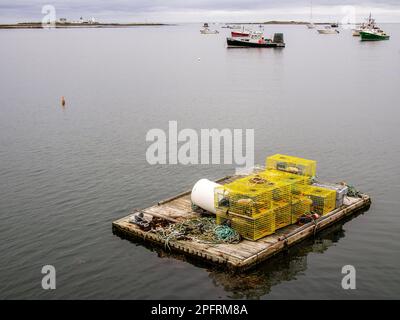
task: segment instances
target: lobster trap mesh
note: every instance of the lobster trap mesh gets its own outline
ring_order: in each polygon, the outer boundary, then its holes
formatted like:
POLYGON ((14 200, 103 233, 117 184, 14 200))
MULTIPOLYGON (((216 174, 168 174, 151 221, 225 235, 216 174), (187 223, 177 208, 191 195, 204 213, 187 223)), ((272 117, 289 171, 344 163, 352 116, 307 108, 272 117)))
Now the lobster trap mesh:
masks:
POLYGON ((312 210, 317 213, 321 215, 325 215, 335 209, 336 199, 336 191, 329 189, 320 187, 312 186, 305 186, 302 190, 302 194, 309 197, 312 201, 312 210))
POLYGON ((275 154, 275 155, 267 157, 266 162, 266 169, 274 169, 295 174, 307 176, 312 177, 316 177, 316 161, 285 155, 279 154, 275 154))
POLYGON ((274 210, 270 209, 253 217, 251 217, 240 215, 234 213, 230 214, 231 227, 235 230, 244 238, 250 240, 257 240, 271 234, 275 233, 275 217, 274 210))
POLYGON ((305 185, 309 185, 311 182, 311 178, 307 176, 304 176, 293 174, 286 172, 278 170, 272 169, 268 169, 260 172, 257 174, 266 179, 267 179, 275 181, 279 181, 282 183, 286 183, 289 187, 291 194, 299 194, 300 192, 300 187, 305 185))
POLYGON ((314 212, 324 215, 335 209, 336 191, 311 185, 313 179, 316 175, 316 161, 278 154, 266 158, 266 169, 260 168, 252 174, 215 188, 214 197, 217 224, 228 224, 243 237, 250 240, 256 240, 273 233, 278 229, 297 223, 299 218, 314 212))
POLYGON ((273 201, 285 201, 290 202, 291 193, 290 184, 276 180, 267 180, 258 175, 250 175, 225 185, 215 188, 214 196, 215 206, 218 209, 227 209, 231 212, 251 217, 267 210, 270 209, 273 201))
POLYGON ((291 211, 291 223, 293 224, 297 223, 297 222, 301 216, 305 215, 310 213, 311 211, 312 200, 310 198, 303 196, 293 196, 292 200, 291 211))
POLYGON ((275 217, 275 228, 278 229, 282 228, 291 224, 291 204, 283 201, 278 201, 280 202, 274 202, 274 208, 273 206, 275 217))

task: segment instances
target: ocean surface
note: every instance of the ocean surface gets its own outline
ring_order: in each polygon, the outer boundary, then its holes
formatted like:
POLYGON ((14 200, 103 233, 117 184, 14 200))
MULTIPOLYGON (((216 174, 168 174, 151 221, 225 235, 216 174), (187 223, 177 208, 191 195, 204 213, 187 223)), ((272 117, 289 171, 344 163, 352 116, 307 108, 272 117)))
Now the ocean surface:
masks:
POLYGON ((0 299, 49 299, 248 299, 321 299, 400 298, 400 91, 400 24, 381 25, 392 36, 390 41, 364 43, 353 37, 349 29, 340 29, 339 35, 321 35, 303 26, 270 25, 265 27, 265 33, 283 32, 287 46, 283 49, 226 49, 225 39, 228 29, 220 29, 219 35, 200 35, 200 25, 185 25, 113 29, 0 30, 0 299), (128 214, 131 209, 145 207, 190 188, 200 178, 214 179, 233 173, 235 165, 150 165, 146 160, 146 133, 153 128, 167 129, 170 120, 178 121, 178 128, 255 129, 255 162, 263 165, 266 155, 285 153, 317 160, 317 175, 324 180, 348 182, 372 197, 372 204, 369 210, 331 228, 248 272, 232 274, 172 257, 164 252, 122 239, 112 233, 111 222, 128 214), (56 290, 43 290, 41 268, 45 265, 54 265, 57 273, 56 290), (343 265, 353 265, 356 269, 356 290, 343 290, 341 286, 343 265), (66 107, 60 105, 61 96, 65 96, 66 107))

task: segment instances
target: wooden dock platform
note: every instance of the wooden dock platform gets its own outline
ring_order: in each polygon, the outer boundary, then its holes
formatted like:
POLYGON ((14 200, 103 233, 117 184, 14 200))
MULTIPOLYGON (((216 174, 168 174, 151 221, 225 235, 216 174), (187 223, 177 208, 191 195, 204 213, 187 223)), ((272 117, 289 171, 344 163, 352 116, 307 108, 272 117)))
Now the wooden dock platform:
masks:
MULTIPOLYGON (((200 259, 204 261, 234 269, 247 269, 261 262, 295 244, 305 239, 314 235, 319 231, 331 225, 347 216, 354 214, 361 209, 369 206, 371 201, 369 195, 363 195, 359 198, 345 197, 343 206, 314 221, 301 226, 297 225, 291 225, 278 230, 274 234, 255 241, 243 240, 236 244, 208 244, 187 240, 181 240, 171 241, 167 244, 172 251, 200 259)), ((182 221, 188 219, 198 217, 200 214, 192 210, 190 196, 190 191, 188 191, 160 202, 155 205, 140 211, 149 218, 154 217, 163 218, 172 222, 182 221)), ((125 237, 134 238, 141 238, 143 241, 164 246, 164 241, 161 237, 154 233, 141 230, 138 226, 129 222, 129 219, 134 212, 129 215, 117 220, 112 223, 114 233, 125 237)), ((218 183, 222 184, 230 182, 238 177, 226 177, 217 181, 218 183)))

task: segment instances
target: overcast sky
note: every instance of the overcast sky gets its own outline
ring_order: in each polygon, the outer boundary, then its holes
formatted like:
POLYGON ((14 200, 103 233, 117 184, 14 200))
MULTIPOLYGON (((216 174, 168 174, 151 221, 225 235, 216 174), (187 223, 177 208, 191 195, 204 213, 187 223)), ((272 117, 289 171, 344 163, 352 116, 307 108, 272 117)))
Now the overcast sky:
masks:
MULTIPOLYGON (((0 0, 0 22, 41 21, 43 16, 42 12, 42 5, 49 4, 55 6, 57 18, 64 17, 71 20, 78 19, 81 15, 85 18, 94 17, 100 21, 141 22, 199 22, 203 21, 214 22, 239 21, 237 22, 252 21, 285 20, 310 20, 310 0, 106 0, 0 0)), ((378 22, 400 22, 400 0, 312 0, 314 21, 346 21, 355 19, 360 22, 371 12, 378 22)))

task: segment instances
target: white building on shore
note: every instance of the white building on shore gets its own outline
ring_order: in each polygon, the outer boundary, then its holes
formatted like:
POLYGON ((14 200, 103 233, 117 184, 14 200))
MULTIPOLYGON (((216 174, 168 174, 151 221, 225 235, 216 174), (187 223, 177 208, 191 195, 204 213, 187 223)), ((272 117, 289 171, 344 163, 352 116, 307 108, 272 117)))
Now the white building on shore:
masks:
POLYGON ((61 18, 57 21, 60 23, 64 23, 79 24, 96 24, 97 22, 95 18, 93 17, 89 19, 86 20, 82 17, 81 16, 79 20, 74 20, 68 21, 67 18, 61 18))

